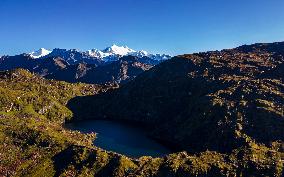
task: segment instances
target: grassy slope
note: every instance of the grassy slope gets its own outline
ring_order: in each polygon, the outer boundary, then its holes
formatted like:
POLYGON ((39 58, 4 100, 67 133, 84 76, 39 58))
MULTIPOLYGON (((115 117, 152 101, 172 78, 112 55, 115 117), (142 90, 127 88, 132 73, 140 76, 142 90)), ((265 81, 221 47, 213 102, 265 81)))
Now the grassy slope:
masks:
POLYGON ((91 143, 95 136, 94 134, 85 135, 78 132, 68 131, 62 127, 63 120, 72 118, 72 112, 65 106, 68 100, 76 96, 95 94, 104 88, 98 86, 79 84, 69 84, 64 82, 48 81, 33 75, 27 71, 21 70, 14 70, 16 71, 0 73, 0 143, 0 165, 0 176, 116 176, 194 176, 198 175, 203 176, 231 176, 244 174, 249 175, 270 175, 281 176, 283 169, 283 165, 280 159, 283 154, 278 151, 280 145, 275 143, 273 147, 269 148, 263 145, 255 143, 248 136, 246 145, 233 150, 231 154, 223 154, 211 151, 207 151, 191 155, 185 152, 176 153, 163 158, 159 158, 143 157, 139 159, 130 159, 126 157, 94 147, 91 143))
POLYGON ((278 144, 280 152, 284 152, 284 85, 283 80, 284 42, 279 43, 260 44, 245 46, 234 49, 178 56, 155 67, 139 76, 133 81, 116 90, 95 96, 72 99, 68 105, 77 119, 95 118, 102 118, 132 121, 146 124, 152 128, 152 135, 159 140, 168 142, 181 149, 193 153, 203 152, 207 150, 229 154, 237 148, 252 147, 257 143, 271 148, 278 144))

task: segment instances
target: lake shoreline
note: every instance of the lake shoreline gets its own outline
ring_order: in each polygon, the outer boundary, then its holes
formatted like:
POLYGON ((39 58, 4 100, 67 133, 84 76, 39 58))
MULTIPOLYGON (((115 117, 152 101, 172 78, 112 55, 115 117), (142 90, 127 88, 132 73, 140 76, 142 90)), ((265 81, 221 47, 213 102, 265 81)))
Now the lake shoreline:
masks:
POLYGON ((137 124, 130 123, 129 121, 123 122, 116 120, 108 120, 103 119, 99 120, 87 120, 71 122, 64 124, 64 128, 71 130, 75 130, 79 131, 83 133, 95 133, 98 135, 94 141, 94 146, 99 147, 108 151, 112 151, 120 154, 125 155, 131 158, 138 158, 144 156, 158 157, 162 157, 167 155, 173 153, 172 148, 166 144, 150 136, 148 132, 149 129, 137 124))

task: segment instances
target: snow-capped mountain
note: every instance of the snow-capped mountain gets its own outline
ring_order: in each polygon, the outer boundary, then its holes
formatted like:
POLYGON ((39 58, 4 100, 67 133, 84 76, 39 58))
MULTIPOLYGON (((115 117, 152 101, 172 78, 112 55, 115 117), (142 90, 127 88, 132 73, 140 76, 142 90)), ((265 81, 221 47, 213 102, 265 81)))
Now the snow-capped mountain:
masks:
POLYGON ((29 55, 33 58, 40 58, 45 56, 51 53, 53 51, 50 51, 44 48, 40 48, 39 50, 29 53, 29 55))
POLYGON ((150 54, 144 50, 136 51, 130 48, 122 46, 113 45, 102 50, 94 49, 85 51, 81 51, 74 49, 66 50, 68 49, 60 49, 56 48, 51 51, 42 48, 36 51, 26 54, 26 53, 14 56, 4 56, 0 58, 0 70, 9 70, 17 68, 23 68, 49 79, 61 80, 69 82, 82 82, 95 84, 118 83, 125 83, 133 79, 141 73, 166 60, 171 58, 171 56, 163 54, 150 54))
POLYGON ((101 50, 96 49, 88 50, 86 53, 90 56, 103 60, 104 62, 108 62, 117 61, 120 57, 130 55, 135 56, 137 56, 133 53, 136 52, 136 51, 127 47, 128 46, 122 47, 124 46, 118 46, 114 44, 110 47, 105 48, 107 49, 101 50))
POLYGON ((44 58, 59 57, 63 59, 71 65, 75 64, 84 63, 91 64, 95 64, 99 65, 104 63, 103 62, 100 58, 94 57, 90 55, 86 52, 82 52, 75 49, 69 49, 71 50, 63 49, 55 48, 57 49, 53 49, 53 51, 49 54, 41 58, 44 58))
POLYGON ((30 53, 31 58, 43 58, 56 57, 60 57, 67 61, 70 64, 76 64, 84 62, 84 63, 93 64, 102 64, 117 61, 122 57, 125 56, 133 56, 143 59, 148 64, 156 64, 168 59, 172 58, 171 57, 170 55, 160 54, 150 54, 144 50, 136 51, 126 46, 118 46, 114 44, 112 46, 102 50, 94 49, 89 50, 85 51, 79 51, 75 49, 68 50, 64 49, 59 49, 57 48, 52 51, 49 51, 45 49, 41 48, 40 50, 30 53))
POLYGON ((132 49, 131 49, 126 46, 125 47, 121 46, 118 46, 114 44, 114 45, 103 50, 104 53, 114 54, 123 56, 128 55, 131 53, 133 53, 136 51, 132 49))

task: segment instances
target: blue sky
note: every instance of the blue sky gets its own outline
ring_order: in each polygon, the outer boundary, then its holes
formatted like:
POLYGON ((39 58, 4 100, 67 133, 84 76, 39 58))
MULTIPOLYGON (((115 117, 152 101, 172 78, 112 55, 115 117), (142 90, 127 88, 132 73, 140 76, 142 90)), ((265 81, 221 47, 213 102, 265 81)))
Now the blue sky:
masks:
POLYGON ((94 48, 102 49, 115 43, 119 45, 126 45, 137 50, 142 49, 152 52, 168 53, 173 55, 234 47, 240 45, 261 42, 284 41, 284 0, 79 0, 0 0, 0 55, 27 52, 43 47, 48 49, 59 48, 74 48, 82 50, 94 48))

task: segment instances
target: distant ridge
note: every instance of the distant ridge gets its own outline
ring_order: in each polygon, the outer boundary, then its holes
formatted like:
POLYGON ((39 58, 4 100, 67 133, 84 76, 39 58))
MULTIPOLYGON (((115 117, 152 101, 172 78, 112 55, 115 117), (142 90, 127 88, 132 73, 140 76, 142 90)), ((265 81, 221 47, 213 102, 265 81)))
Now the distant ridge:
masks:
POLYGON ((137 51, 130 48, 126 46, 119 46, 115 44, 113 44, 113 45, 102 50, 94 49, 89 50, 85 51, 81 51, 74 49, 66 50, 68 49, 61 49, 57 48, 50 51, 46 49, 42 48, 36 51, 29 53, 30 57, 37 59, 39 58, 60 57, 64 59, 70 64, 77 64, 81 62, 89 63, 90 64, 105 63, 114 61, 118 61, 120 57, 127 56, 129 55, 141 58, 146 57, 156 61, 163 61, 168 59, 172 57, 171 56, 166 54, 151 54, 143 50, 137 51))
POLYGON ((68 50, 66 49, 60 49, 56 48, 51 51, 41 47, 39 50, 26 54, 22 54, 14 56, 6 56, 0 57, 0 70, 9 70, 17 68, 22 68, 38 74, 46 78, 71 82, 81 82, 94 84, 125 83, 133 79, 138 75, 143 72, 158 64, 171 58, 171 55, 161 54, 150 54, 144 50, 136 51, 126 46, 117 46, 115 44, 102 50, 94 49, 83 52, 73 49, 68 50))

